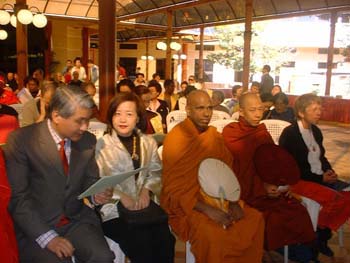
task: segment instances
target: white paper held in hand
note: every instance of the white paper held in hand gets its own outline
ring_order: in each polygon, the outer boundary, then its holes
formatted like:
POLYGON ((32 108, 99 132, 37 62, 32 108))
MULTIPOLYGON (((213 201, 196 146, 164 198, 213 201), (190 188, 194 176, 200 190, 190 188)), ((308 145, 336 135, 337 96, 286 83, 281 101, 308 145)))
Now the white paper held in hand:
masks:
POLYGON ((101 192, 107 188, 112 187, 122 182, 131 176, 132 176, 138 173, 143 170, 148 169, 148 167, 143 167, 130 171, 114 175, 101 177, 99 180, 92 185, 86 190, 78 196, 78 200, 101 192))

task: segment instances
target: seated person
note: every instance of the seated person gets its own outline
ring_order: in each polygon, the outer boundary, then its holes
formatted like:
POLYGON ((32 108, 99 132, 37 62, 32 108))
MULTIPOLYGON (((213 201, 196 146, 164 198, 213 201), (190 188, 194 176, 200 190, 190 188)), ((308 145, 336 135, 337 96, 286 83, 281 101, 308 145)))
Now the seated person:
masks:
POLYGON ((74 86, 81 87, 81 86, 83 82, 80 78, 79 80, 79 72, 80 71, 76 70, 72 72, 72 80, 70 81, 68 85, 70 86, 74 86))
POLYGON ((259 95, 260 93, 260 83, 256 81, 254 81, 251 83, 250 90, 251 93, 259 95))
POLYGON ((118 243, 120 247, 126 255, 132 262, 139 263, 151 263, 156 262, 169 263, 173 263, 174 259, 174 251, 175 239, 169 229, 167 222, 147 226, 133 227, 129 225, 119 217, 117 202, 121 202, 124 207, 130 210, 140 210, 149 206, 151 199, 160 194, 162 165, 157 150, 157 143, 151 136, 147 136, 141 133, 136 127, 137 122, 143 118, 144 108, 140 99, 133 93, 122 93, 116 95, 111 102, 108 109, 107 118, 108 123, 112 128, 109 134, 104 135, 98 142, 96 148, 96 158, 99 168, 101 177, 112 175, 133 170, 142 167, 150 166, 149 168, 141 171, 137 175, 129 177, 114 187, 113 202, 105 205, 101 208, 101 213, 103 222, 102 226, 105 235, 118 243))
POLYGON ((232 94, 232 99, 226 103, 225 104, 229 110, 231 115, 239 110, 239 99, 241 95, 243 92, 243 87, 240 85, 234 85, 231 92, 232 94))
POLYGON ((328 245, 328 241, 331 237, 331 230, 335 231, 350 218, 350 192, 341 190, 348 187, 349 184, 339 180, 337 175, 325 155, 325 149, 323 145, 323 138, 321 130, 316 125, 320 118, 322 109, 321 104, 321 99, 317 96, 311 93, 302 95, 295 100, 295 111, 297 116, 297 120, 283 130, 278 143, 287 150, 295 159, 301 172, 301 179, 299 183, 293 187, 293 191, 316 201, 322 206, 319 217, 318 223, 319 227, 317 231, 318 243, 319 252, 331 257, 335 255, 328 245))
POLYGON ((274 103, 274 99, 272 95, 273 94, 268 93, 264 93, 260 95, 260 98, 262 102, 264 108, 264 112, 263 115, 262 120, 269 119, 273 108, 274 103))
POLYGON ((151 93, 149 89, 145 86, 143 86, 139 85, 135 92, 140 98, 143 101, 145 109, 146 109, 144 117, 145 117, 146 128, 144 133, 148 134, 152 134, 157 133, 163 134, 163 130, 162 121, 161 115, 157 112, 154 112, 148 109, 151 99, 151 93))
POLYGON ((17 243, 14 230, 12 219, 8 211, 8 206, 11 194, 11 190, 8 181, 6 171, 5 163, 2 152, 0 147, 0 190, 1 188, 0 195, 0 237, 1 235, 0 242, 0 257, 2 262, 11 263, 15 263, 19 262, 17 243))
MULTIPOLYGON (((305 244, 314 240, 315 236, 311 221, 305 207, 297 200, 284 195, 280 195, 277 191, 277 186, 290 183, 296 183, 298 175, 280 178, 278 182, 268 180, 260 175, 254 162, 254 156, 259 146, 266 144, 274 144, 274 143, 264 124, 260 124, 264 109, 260 97, 253 93, 246 93, 241 96, 240 101, 240 115, 239 122, 229 123, 223 130, 223 135, 226 145, 230 151, 235 161, 233 167, 242 189, 242 194, 241 198, 247 203, 253 207, 264 213, 265 221, 265 248, 268 250, 274 250, 278 248, 282 248, 286 245, 295 245, 301 243, 305 244), (285 180, 286 183, 281 182, 285 180)), ((300 258, 301 261, 307 262, 313 258, 311 247, 303 246, 302 250, 308 258, 300 258)), ((267 154, 266 160, 267 162, 269 157, 267 154)), ((297 257, 303 257, 302 253, 297 257)))
POLYGON ((175 83, 173 80, 167 79, 164 82, 164 87, 165 91, 158 96, 158 98, 163 100, 167 103, 169 110, 170 111, 174 110, 179 96, 177 96, 179 95, 174 93, 175 89, 175 83))
POLYGON ((182 241, 188 241, 191 245, 191 250, 195 257, 196 262, 221 263, 225 262, 236 263, 260 263, 262 258, 263 234, 263 224, 262 215, 246 203, 224 201, 224 205, 228 205, 228 211, 224 211, 218 206, 213 204, 217 199, 203 195, 198 180, 199 165, 201 161, 210 157, 218 159, 231 166, 233 162, 232 157, 227 149, 221 136, 214 127, 208 126, 213 112, 211 100, 206 91, 196 90, 189 93, 186 109, 188 118, 174 127, 165 138, 163 152, 163 165, 161 203, 162 207, 167 211, 171 228, 182 241))
POLYGON ((179 98, 175 106, 175 110, 178 110, 185 111, 186 106, 187 102, 187 97, 189 94, 191 92, 197 89, 193 86, 189 85, 190 86, 187 86, 184 92, 182 97, 179 98))
MULTIPOLYGON (((86 82, 82 84, 82 87, 92 98, 94 101, 94 97, 96 94, 96 88, 93 82, 86 82)), ((92 109, 93 113, 92 112, 91 120, 97 120, 101 122, 103 122, 101 116, 100 118, 100 113, 98 108, 96 104, 96 102, 94 106, 92 109)))
POLYGON ((116 91, 117 93, 124 92, 134 92, 135 90, 135 86, 133 82, 129 79, 123 79, 119 81, 116 86, 116 91))
POLYGON ((153 80, 149 82, 148 87, 151 93, 151 100, 148 109, 154 112, 158 112, 161 115, 162 119, 163 132, 166 133, 167 129, 166 124, 166 118, 170 110, 169 109, 168 105, 165 101, 158 98, 162 91, 162 87, 161 86, 157 81, 153 80))
POLYGON ((16 95, 10 88, 6 88, 5 83, 5 77, 0 75, 0 103, 3 104, 9 105, 11 104, 15 104, 19 103, 19 101, 16 95))
POLYGON ((6 143, 7 138, 10 133, 11 132, 19 127, 18 115, 17 111, 13 108, 9 106, 4 104, 0 104, 0 145, 6 143))
POLYGON ((229 112, 228 108, 220 104, 224 102, 225 97, 223 91, 213 90, 212 94, 212 98, 213 110, 216 110, 225 112, 229 114, 229 112))
POLYGON ((25 88, 20 89, 18 93, 17 92, 17 96, 22 104, 24 104, 28 101, 34 98, 34 99, 38 99, 40 96, 39 81, 35 78, 31 76, 24 78, 24 86, 25 88))
POLYGON ((43 85, 40 92, 40 98, 37 100, 33 100, 35 99, 30 100, 23 105, 22 122, 21 121, 23 127, 31 124, 36 123, 43 121, 47 117, 46 115, 48 110, 48 106, 57 88, 57 83, 53 82, 50 82, 46 81, 43 85))
POLYGON ((281 86, 276 84, 277 85, 274 85, 271 91, 272 96, 274 96, 278 93, 282 92, 282 90, 281 86))
POLYGON ((274 119, 283 120, 291 123, 295 120, 295 116, 293 108, 288 106, 289 102, 287 95, 284 93, 280 92, 273 96, 274 102, 274 108, 268 118, 269 119, 274 119))

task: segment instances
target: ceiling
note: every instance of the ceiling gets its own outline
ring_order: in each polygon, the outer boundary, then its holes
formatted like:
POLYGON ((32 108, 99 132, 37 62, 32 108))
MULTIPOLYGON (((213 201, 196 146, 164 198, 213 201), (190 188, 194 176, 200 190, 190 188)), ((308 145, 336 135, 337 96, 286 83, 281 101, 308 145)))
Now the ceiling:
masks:
MULTIPOLYGON (((165 35, 168 21, 168 15, 171 11, 172 17, 172 23, 173 31, 177 32, 184 29, 188 29, 197 28, 201 26, 213 26, 223 24, 244 22, 245 14, 245 0, 118 0, 116 3, 116 15, 118 38, 121 41, 130 39, 150 37, 161 37, 165 35)), ((350 11, 350 0, 253 0, 253 20, 273 19, 285 17, 307 15, 323 13, 333 11, 350 11)), ((82 19, 89 20, 94 24, 98 19, 98 0, 26 0, 29 7, 35 6, 42 12, 49 16, 58 17, 62 17, 66 19, 82 19)), ((0 0, 0 9, 5 3, 14 4, 16 0, 0 0)))

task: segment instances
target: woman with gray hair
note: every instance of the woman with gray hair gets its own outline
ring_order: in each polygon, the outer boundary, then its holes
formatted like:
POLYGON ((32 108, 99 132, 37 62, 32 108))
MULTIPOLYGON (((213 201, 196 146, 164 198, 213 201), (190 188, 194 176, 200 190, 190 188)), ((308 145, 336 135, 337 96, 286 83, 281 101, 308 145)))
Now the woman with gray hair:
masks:
POLYGON ((325 149, 323 145, 323 136, 321 131, 316 125, 320 119, 322 110, 320 98, 314 94, 303 94, 295 101, 295 112, 297 120, 283 130, 279 140, 279 145, 285 148, 295 159, 299 167, 301 174, 301 181, 292 187, 292 191, 303 196, 310 198, 318 202, 322 207, 319 216, 317 234, 319 252, 330 257, 334 255, 333 251, 329 248, 327 243, 332 234, 331 230, 336 231, 350 216, 350 193, 342 190, 350 185, 338 179, 338 176, 325 156, 325 149))

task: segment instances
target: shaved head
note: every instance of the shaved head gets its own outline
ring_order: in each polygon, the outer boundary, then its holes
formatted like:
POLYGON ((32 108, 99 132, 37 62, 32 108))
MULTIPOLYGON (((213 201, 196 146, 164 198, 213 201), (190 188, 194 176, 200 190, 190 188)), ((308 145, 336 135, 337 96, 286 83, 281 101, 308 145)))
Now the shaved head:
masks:
POLYGON ((264 107, 261 101, 260 97, 253 93, 246 93, 241 96, 239 101, 240 107, 240 116, 242 116, 250 126, 258 126, 263 116, 264 108, 264 107))
POLYGON ((205 97, 209 99, 210 101, 210 97, 207 92, 206 92, 202 90, 196 90, 192 91, 189 95, 188 93, 187 100, 187 105, 191 105, 196 104, 196 103, 199 98, 203 98, 205 97))
POLYGON ((252 103, 252 101, 260 101, 261 103, 261 100, 259 96, 258 96, 254 93, 247 92, 247 93, 242 94, 239 100, 240 109, 241 108, 243 108, 247 106, 247 104, 252 103))
POLYGON ((207 129, 212 115, 213 109, 212 103, 210 97, 207 92, 200 90, 195 90, 190 93, 187 98, 186 112, 188 117, 193 123, 197 128, 200 131, 204 131, 207 129))

